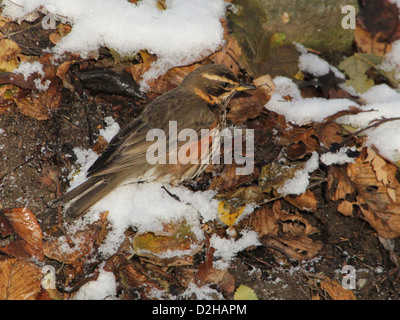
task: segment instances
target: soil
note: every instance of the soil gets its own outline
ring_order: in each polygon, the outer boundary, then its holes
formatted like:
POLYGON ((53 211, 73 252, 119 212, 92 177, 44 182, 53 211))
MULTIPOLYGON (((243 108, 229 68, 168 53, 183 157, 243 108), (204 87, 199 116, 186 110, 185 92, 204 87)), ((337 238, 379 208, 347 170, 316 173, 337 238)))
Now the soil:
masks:
MULTIPOLYGON (((54 114, 50 120, 40 121, 22 115, 12 105, 0 118, 0 152, 3 160, 0 170, 0 203, 2 208, 28 207, 36 216, 43 229, 57 222, 58 217, 55 211, 48 208, 47 203, 63 192, 68 184, 68 174, 72 170, 74 162, 73 147, 90 148, 100 128, 105 128, 104 118, 111 115, 122 126, 141 112, 143 102, 112 96, 79 96, 64 89, 62 106, 54 114)), ((302 213, 320 231, 314 237, 323 243, 323 247, 315 258, 307 261, 296 261, 272 249, 263 246, 241 252, 234 260, 229 271, 234 277, 236 287, 243 283, 252 288, 260 300, 271 299, 309 300, 315 298, 329 298, 318 286, 319 282, 327 277, 340 283, 345 276, 342 272, 343 266, 348 265, 355 268, 356 276, 356 287, 353 291, 358 299, 375 300, 400 299, 400 282, 398 270, 389 253, 382 245, 373 229, 360 216, 346 217, 336 211, 335 204, 324 201, 322 189, 315 192, 321 194, 319 210, 315 212, 302 213)), ((394 249, 392 256, 400 251, 399 239, 393 239, 394 249)), ((233 297, 233 293, 226 296, 228 300, 233 297)))

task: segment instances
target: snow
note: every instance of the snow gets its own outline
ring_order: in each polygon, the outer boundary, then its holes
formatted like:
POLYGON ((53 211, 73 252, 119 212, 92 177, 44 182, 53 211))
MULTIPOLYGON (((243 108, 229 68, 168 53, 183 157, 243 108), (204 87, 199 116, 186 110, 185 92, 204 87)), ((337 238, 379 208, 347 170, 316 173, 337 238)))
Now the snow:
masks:
POLYGON ((30 75, 36 72, 42 77, 44 77, 43 67, 41 63, 36 61, 31 63, 24 61, 22 61, 17 68, 13 70, 13 73, 17 74, 21 74, 24 76, 24 80, 26 81, 30 75))
POLYGON ((322 59, 318 56, 316 54, 308 53, 304 46, 298 43, 296 43, 297 48, 301 54, 299 58, 299 67, 303 72, 307 72, 317 77, 325 75, 329 73, 330 71, 334 73, 335 76, 341 79, 346 79, 343 73, 339 71, 336 67, 331 66, 329 63, 322 59))
POLYGON ((29 76, 35 73, 38 73, 39 77, 33 80, 38 91, 42 91, 47 90, 51 82, 50 80, 46 80, 43 84, 42 80, 45 74, 44 75, 43 67, 41 63, 37 61, 31 63, 24 61, 22 61, 17 68, 13 70, 13 73, 18 74, 22 74, 24 78, 25 82, 29 77, 29 76))
POLYGON ((117 284, 114 273, 105 271, 102 266, 99 270, 99 274, 97 279, 93 281, 88 282, 82 286, 74 297, 74 300, 96 300, 113 299, 116 295, 117 291, 117 284))
POLYGON ((269 102, 267 103, 266 108, 271 111, 284 115, 287 121, 289 121, 294 124, 303 125, 314 122, 322 122, 326 117, 336 113, 336 112, 348 109, 351 106, 357 106, 357 104, 347 99, 332 99, 328 100, 323 98, 302 98, 300 91, 295 83, 289 78, 278 76, 273 79, 276 86, 276 88, 269 102), (285 97, 290 96, 293 100, 286 101, 285 97))
MULTIPOLYGON (((320 158, 321 162, 328 166, 335 164, 337 164, 341 165, 347 163, 353 163, 355 162, 355 158, 353 158, 349 157, 346 153, 349 149, 349 148, 344 147, 342 148, 336 152, 328 152, 321 155, 320 158)), ((350 148, 351 151, 356 151, 355 148, 350 148)))
POLYGON ((219 19, 224 17, 226 8, 228 4, 222 0, 166 0, 167 10, 159 10, 156 5, 157 1, 151 0, 142 0, 136 5, 124 0, 14 0, 12 1, 4 1, 3 15, 16 19, 20 18, 42 5, 46 5, 53 17, 72 24, 72 31, 61 40, 52 51, 61 54, 67 51, 77 53, 84 57, 95 54, 102 45, 115 50, 122 56, 133 56, 142 49, 157 55, 158 59, 143 77, 144 84, 148 81, 166 72, 169 68, 189 64, 207 56, 222 46, 223 42, 223 28, 219 19))
POLYGON ((244 230, 241 232, 241 236, 238 240, 232 239, 222 238, 215 234, 212 235, 210 239, 210 246, 215 248, 214 257, 217 258, 221 258, 213 263, 214 268, 219 269, 225 269, 229 267, 229 263, 235 256, 239 252, 251 246, 256 246, 261 245, 258 239, 257 232, 250 230, 244 230))
MULTIPOLYGON (((157 183, 145 183, 141 184, 130 184, 119 187, 92 207, 91 212, 98 212, 109 211, 107 218, 113 229, 109 231, 104 242, 99 249, 100 253, 107 257, 113 254, 117 249, 124 239, 124 232, 131 226, 137 229, 137 232, 161 232, 163 229, 163 223, 168 223, 173 222, 180 223, 184 221, 190 225, 192 231, 200 241, 203 239, 204 235, 201 229, 201 212, 205 209, 194 204, 189 205, 173 198, 161 187, 164 185, 157 183)), ((203 198, 201 202, 214 204, 213 212, 215 219, 217 212, 217 201, 212 199, 213 193, 209 192, 205 192, 195 196, 203 198)), ((190 195, 181 187, 172 188, 171 186, 165 186, 170 192, 179 196, 183 202, 185 198, 181 195, 190 195)))
POLYGON ((295 175, 292 179, 288 179, 283 186, 277 189, 278 193, 283 196, 291 194, 299 195, 305 192, 309 183, 309 174, 316 170, 318 168, 319 164, 318 160, 319 158, 317 153, 314 151, 311 157, 305 164, 305 166, 303 169, 296 171, 295 175))
POLYGON ((99 131, 99 135, 100 135, 108 142, 110 142, 113 137, 119 132, 120 128, 119 124, 111 117, 110 116, 104 118, 104 121, 107 126, 107 129, 100 129, 99 131))
POLYGON ((194 295, 196 300, 210 300, 217 299, 222 300, 224 299, 223 295, 216 290, 209 287, 208 285, 198 286, 193 283, 191 283, 182 295, 183 300, 184 299, 188 299, 193 298, 193 294, 194 295))
MULTIPOLYGON (((365 106, 359 107, 366 112, 356 115, 351 115, 343 117, 337 120, 339 123, 352 126, 358 128, 364 128, 371 124, 373 120, 396 118, 400 118, 400 93, 389 87, 385 84, 380 84, 372 87, 365 93, 360 96, 367 102, 365 106)), ((397 138, 400 136, 400 120, 395 120, 384 123, 375 128, 372 128, 363 133, 367 135, 368 139, 366 143, 367 146, 375 146, 379 151, 381 155, 391 161, 396 162, 400 160, 400 139, 397 138)))

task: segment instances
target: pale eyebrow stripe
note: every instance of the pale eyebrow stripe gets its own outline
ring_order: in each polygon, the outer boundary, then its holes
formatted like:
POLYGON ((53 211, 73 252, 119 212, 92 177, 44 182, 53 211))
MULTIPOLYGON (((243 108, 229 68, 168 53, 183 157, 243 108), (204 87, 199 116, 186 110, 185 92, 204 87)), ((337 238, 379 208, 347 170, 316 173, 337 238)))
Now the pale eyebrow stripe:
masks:
POLYGON ((231 84, 237 84, 237 83, 227 78, 220 76, 212 74, 204 73, 203 72, 202 76, 208 79, 213 80, 225 82, 227 82, 231 84))

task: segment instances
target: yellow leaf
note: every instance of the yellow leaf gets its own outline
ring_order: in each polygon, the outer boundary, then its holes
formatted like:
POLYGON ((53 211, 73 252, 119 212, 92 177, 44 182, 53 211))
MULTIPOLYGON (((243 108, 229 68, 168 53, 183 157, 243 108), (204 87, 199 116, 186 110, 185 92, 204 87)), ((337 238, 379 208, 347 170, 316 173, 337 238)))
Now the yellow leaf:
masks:
POLYGON ((18 65, 18 61, 17 56, 19 55, 20 51, 19 47, 14 41, 7 39, 3 39, 1 40, 0 41, 0 71, 8 72, 12 72, 18 65))
POLYGON ((257 296, 254 291, 254 290, 247 286, 242 284, 242 285, 239 286, 234 295, 234 300, 258 300, 257 296))
POLYGON ((230 206, 226 203, 224 201, 220 201, 218 207, 218 215, 220 220, 223 221, 226 225, 231 226, 234 224, 243 212, 245 208, 245 206, 243 206, 234 211, 236 212, 231 213, 230 206))

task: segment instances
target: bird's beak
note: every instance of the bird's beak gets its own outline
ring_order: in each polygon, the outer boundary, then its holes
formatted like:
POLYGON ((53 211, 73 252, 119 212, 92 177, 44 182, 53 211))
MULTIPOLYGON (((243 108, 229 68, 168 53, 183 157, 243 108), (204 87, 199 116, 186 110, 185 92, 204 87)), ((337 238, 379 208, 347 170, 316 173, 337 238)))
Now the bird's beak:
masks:
POLYGON ((256 87, 252 85, 245 83, 240 83, 238 87, 236 87, 235 91, 243 91, 252 90, 256 89, 256 87))

